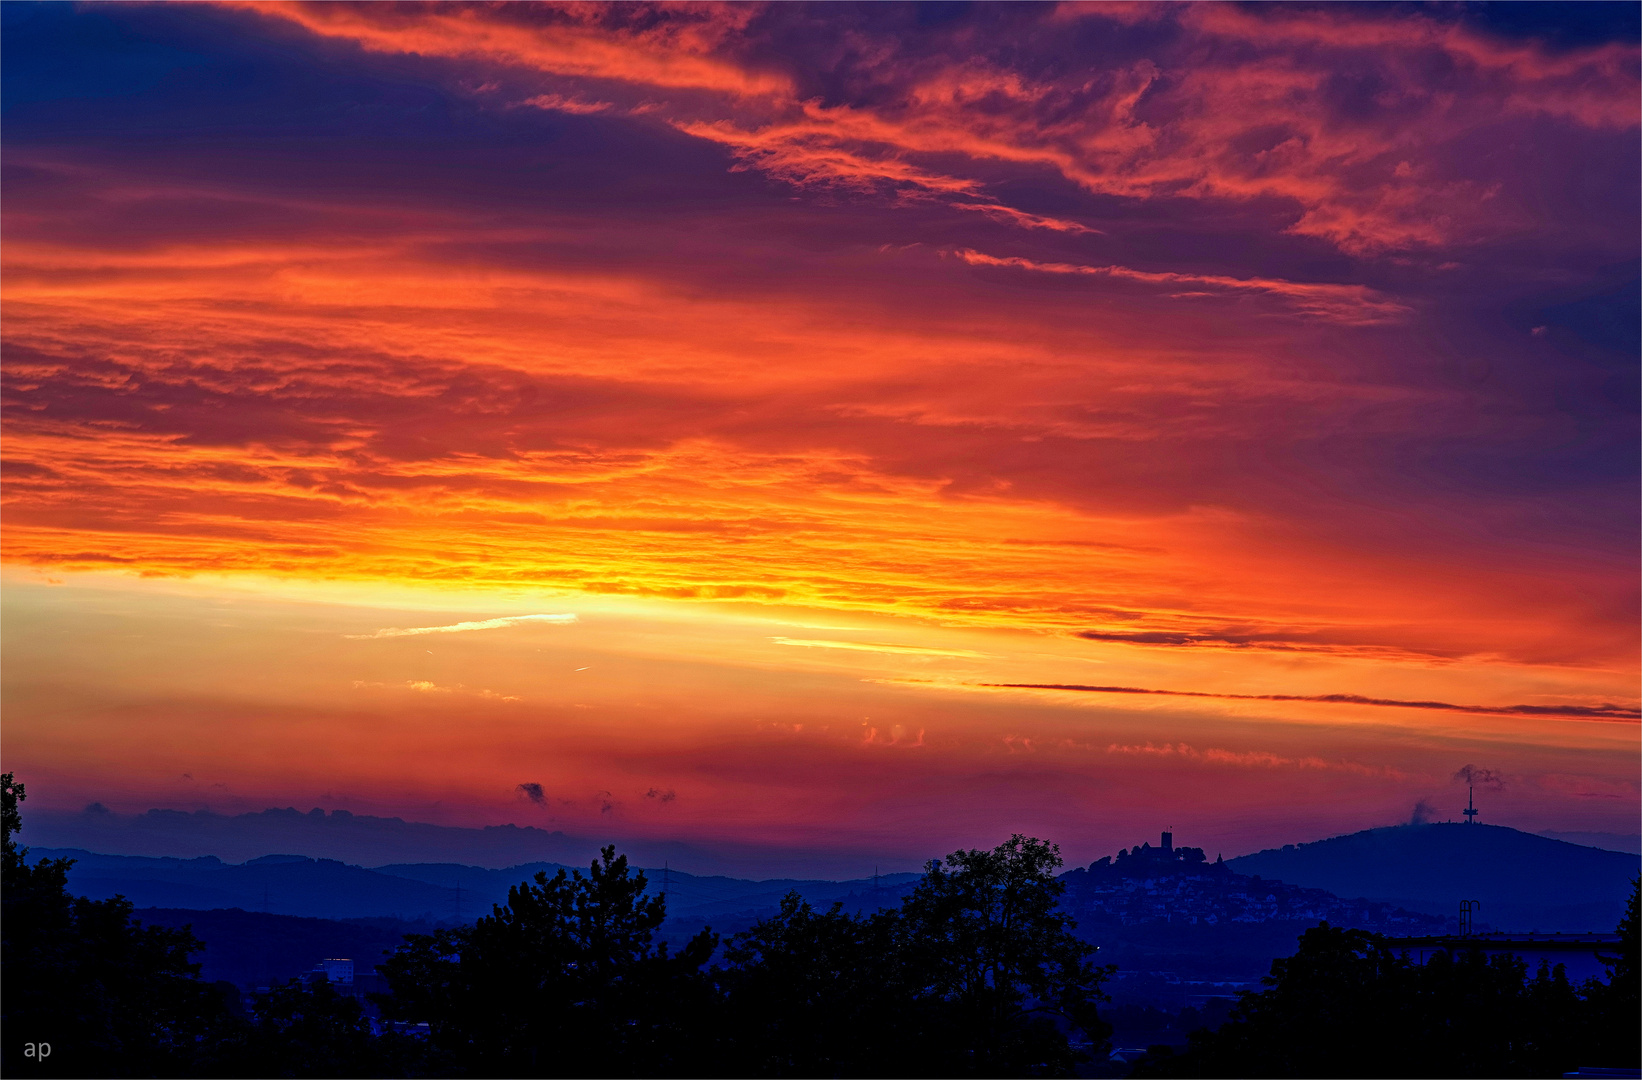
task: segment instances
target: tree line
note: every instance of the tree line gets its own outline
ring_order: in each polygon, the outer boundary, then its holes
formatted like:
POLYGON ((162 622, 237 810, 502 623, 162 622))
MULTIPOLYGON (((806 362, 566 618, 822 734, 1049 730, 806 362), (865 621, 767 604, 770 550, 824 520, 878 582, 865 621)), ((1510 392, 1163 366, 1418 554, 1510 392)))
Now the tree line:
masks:
POLYGON ((1263 993, 1245 995, 1222 1027, 1191 1033, 1186 1049, 1153 1048, 1129 1075, 1137 1077, 1555 1077, 1585 1066, 1635 1069, 1642 1061, 1642 1012, 1638 999, 1638 894, 1635 886, 1620 925, 1621 945, 1608 959, 1609 978, 1573 986, 1560 965, 1532 970, 1516 955, 1475 950, 1437 952, 1422 965, 1396 949, 1381 935, 1323 925, 1304 932, 1295 955, 1274 961, 1263 993))
POLYGON ((202 947, 189 931, 141 926, 123 897, 98 902, 68 894, 68 860, 29 861, 15 841, 25 787, 5 773, 3 886, 4 1052, 8 1076, 939 1076, 1068 1075, 1092 1050, 1104 1057, 1109 1029, 1096 1013, 1108 975, 1060 906, 1059 851, 1044 841, 1018 836, 990 851, 962 851, 932 863, 899 908, 866 915, 819 909, 790 893, 776 914, 726 941, 706 929, 675 952, 657 938, 666 903, 612 846, 584 872, 539 873, 473 925, 413 935, 379 967, 390 989, 373 997, 384 1018, 427 1026, 424 1033, 373 1033, 359 1002, 324 983, 293 982, 258 997, 249 1017, 238 1015, 235 987, 202 982, 188 956, 202 947), (46 1060, 24 1058, 25 1045, 52 1045, 46 1060))
MULTIPOLYGON (((772 916, 725 940, 706 929, 675 951, 658 938, 666 901, 611 847, 583 872, 536 875, 472 925, 411 936, 379 966, 389 990, 372 997, 384 1019, 427 1027, 376 1033, 358 1001, 325 983, 292 982, 259 996, 246 1014, 232 985, 201 982, 189 955, 202 947, 189 931, 141 926, 124 898, 96 902, 67 892, 68 860, 29 862, 15 841, 25 787, 5 773, 3 884, 4 1066, 11 1076, 1103 1076, 1111 1029, 1097 1012, 1113 968, 1099 965, 1060 904, 1060 855, 1049 843, 1018 835, 991 851, 964 850, 932 863, 899 907, 861 915, 816 909, 793 892, 772 916), (53 1047, 47 1059, 24 1053, 40 1043, 53 1047)), ((1573 988, 1559 971, 1526 972, 1515 958, 1466 954, 1413 965, 1376 935, 1322 926, 1305 933, 1295 956, 1275 962, 1265 992, 1247 996, 1218 1031, 1198 1031, 1182 1053, 1156 1048, 1134 1068, 1138 1076, 1534 1076, 1590 1064, 1636 1063, 1636 898, 1633 894, 1611 980, 1573 988)))

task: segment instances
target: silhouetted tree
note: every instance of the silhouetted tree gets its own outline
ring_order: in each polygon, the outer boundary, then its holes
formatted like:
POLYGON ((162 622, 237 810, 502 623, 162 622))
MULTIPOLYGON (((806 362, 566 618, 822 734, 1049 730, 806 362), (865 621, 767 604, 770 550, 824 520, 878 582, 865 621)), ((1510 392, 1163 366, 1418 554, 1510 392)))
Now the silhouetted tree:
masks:
POLYGON ((381 967, 392 992, 378 999, 386 1015, 430 1024, 432 1048, 453 1069, 484 1076, 559 1075, 588 1076, 676 1074, 701 1057, 698 1046, 708 1035, 709 986, 701 969, 716 947, 717 937, 705 929, 675 955, 653 938, 665 916, 664 897, 645 898, 646 877, 630 872, 626 858, 607 846, 586 876, 538 873, 533 880, 510 889, 508 901, 471 927, 407 937, 405 945, 381 967))
POLYGON ((1380 935, 1324 925, 1306 931, 1294 956, 1274 961, 1265 992, 1245 995, 1222 1028, 1194 1032, 1184 1053, 1156 1047, 1133 1071, 1132 1076, 1247 1077, 1367 1077, 1412 1076, 1495 1077, 1559 1075, 1577 1054, 1585 1006, 1560 967, 1544 967, 1529 981, 1525 963, 1511 954, 1487 954, 1479 949, 1436 953, 1422 966, 1396 950, 1380 935))
POLYGON ((730 940, 725 951, 726 966, 714 972, 724 999, 723 1037, 717 1051, 726 1074, 756 1076, 845 1076, 918 1074, 927 1070, 927 1056, 919 1031, 926 1004, 918 1001, 898 949, 895 912, 882 912, 865 917, 843 913, 840 903, 819 914, 794 891, 784 896, 778 913, 730 940))
POLYGON ((118 1076, 188 1075, 193 1071, 202 1046, 212 1046, 230 1036, 234 1021, 218 988, 200 982, 188 955, 202 947, 189 931, 143 926, 131 919, 132 905, 121 896, 98 902, 69 894, 66 884, 72 860, 40 860, 31 866, 13 838, 21 826, 20 804, 26 797, 25 786, 9 772, 0 776, 0 823, 3 827, 3 849, 0 853, 0 952, 4 967, 4 1064, 7 1075, 118 1076), (43 1062, 22 1057, 26 1043, 50 1043, 52 1055, 43 1062))
MULTIPOLYGON (((232 987, 202 984, 188 956, 200 946, 190 932, 142 927, 123 898, 94 902, 67 892, 68 860, 29 862, 15 842, 25 790, 9 773, 1 777, 5 1065, 15 1075, 417 1076, 688 1075, 843 1076, 1069 1076, 1079 1062, 1074 1036, 1101 1054, 1110 1031, 1096 1011, 1110 967, 1098 967, 1061 905, 1060 856, 1052 844, 1018 835, 991 851, 968 850, 934 861, 897 909, 850 916, 838 905, 819 913, 793 892, 776 913, 727 943, 723 966, 704 971, 718 940, 705 930, 675 954, 656 940, 666 902, 608 846, 587 873, 537 874, 471 927, 414 935, 381 967, 392 991, 377 998, 387 1016, 430 1025, 428 1039, 373 1034, 359 1003, 325 983, 294 982, 257 997, 249 1021, 239 1017, 232 987), (53 1044, 45 1064, 20 1057, 27 1042, 53 1044)), ((1560 965, 1532 975, 1516 956, 1455 948, 1418 965, 1380 935, 1322 925, 1304 933, 1294 956, 1274 961, 1263 993, 1245 995, 1219 1030, 1194 1032, 1184 1053, 1157 1047, 1134 1071, 1135 1076, 1536 1076, 1584 1065, 1634 1065, 1638 1056, 1638 907, 1642 883, 1636 883, 1604 981, 1571 987, 1560 965)))
POLYGON ((733 1042, 726 1050, 739 1069, 750 1075, 802 1076, 1068 1075, 1077 1059, 1067 1037, 1074 1030, 1102 1048, 1110 1029, 1096 1015, 1101 983, 1111 970, 1090 964, 1093 948, 1072 936, 1073 923, 1057 905, 1061 886, 1053 874, 1062 862, 1052 844, 1017 836, 992 851, 961 851, 932 864, 899 909, 864 917, 846 916, 838 905, 822 915, 791 893, 778 914, 733 939, 726 951, 727 967, 718 973, 733 1042))
POLYGON ((1066 1075, 1075 1062, 1065 1034, 1067 1027, 1083 1032, 1098 1047, 1111 1031, 1097 1016, 1097 1003, 1106 999, 1100 988, 1112 969, 1093 966, 1094 947, 1074 937, 1075 922, 1058 904, 1064 885, 1054 877, 1063 862, 1055 845, 1018 834, 991 851, 963 850, 933 863, 902 906, 896 928, 901 955, 920 983, 919 993, 945 1003, 949 1045, 954 1052, 946 1071, 974 1075, 1066 1075))
POLYGON ((1642 1067, 1642 1002, 1639 998, 1639 984, 1642 980, 1642 944, 1639 940, 1639 901, 1642 897, 1642 879, 1636 879, 1624 915, 1617 926, 1620 942, 1617 949, 1603 958, 1609 977, 1606 983, 1596 980, 1587 981, 1584 991, 1592 1010, 1590 1048, 1592 1058, 1580 1064, 1632 1068, 1642 1067))
POLYGON ((338 992, 327 980, 294 980, 255 996, 251 1019, 235 1036, 212 1049, 215 1075, 258 1077, 387 1077, 427 1075, 426 1050, 419 1040, 391 1033, 375 1035, 358 999, 338 992))

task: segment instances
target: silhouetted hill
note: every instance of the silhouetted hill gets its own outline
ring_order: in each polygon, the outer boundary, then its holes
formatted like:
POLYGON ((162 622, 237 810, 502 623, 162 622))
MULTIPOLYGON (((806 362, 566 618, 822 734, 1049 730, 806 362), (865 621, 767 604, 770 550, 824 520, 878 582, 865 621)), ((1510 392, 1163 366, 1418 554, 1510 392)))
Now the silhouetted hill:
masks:
POLYGON ((1360 897, 1442 915, 1453 915, 1462 899, 1481 902, 1480 921, 1501 930, 1611 930, 1617 923, 1642 860, 1636 856, 1582 846, 1498 826, 1440 823, 1379 828, 1311 843, 1268 850, 1226 861, 1235 872, 1328 891, 1342 897, 1360 897))
POLYGON ((30 862, 40 858, 71 858, 76 861, 68 876, 69 891, 98 900, 121 894, 138 907, 207 909, 229 908, 332 919, 385 916, 412 919, 450 919, 455 894, 440 887, 326 859, 273 855, 238 864, 227 864, 214 857, 186 859, 102 855, 80 850, 39 848, 30 851, 30 862))
MULTIPOLYGON (((507 899, 508 889, 544 871, 550 876, 565 866, 539 861, 498 870, 452 863, 395 864, 370 869, 296 855, 271 855, 234 865, 210 856, 191 859, 103 855, 76 849, 34 848, 29 858, 74 858, 69 877, 70 891, 101 900, 122 893, 138 907, 190 909, 231 909, 328 919, 379 917, 426 920, 445 924, 476 919, 507 899)), ((793 889, 821 908, 840 901, 853 912, 897 904, 917 875, 901 874, 843 882, 808 879, 749 880, 699 876, 673 871, 647 870, 651 891, 668 891, 669 924, 686 937, 706 923, 718 929, 742 929, 776 910, 783 895, 793 889)))
POLYGON ((1100 947, 1102 961, 1116 963, 1121 970, 1110 991, 1115 1001, 1131 1003, 1201 1004, 1208 998, 1256 988, 1274 958, 1292 953, 1300 934, 1321 922, 1401 936, 1431 934, 1457 928, 1453 920, 1404 910, 1392 904, 1343 899, 1323 890, 1235 873, 1227 862, 1208 862, 1201 848, 1172 846, 1172 834, 1164 834, 1160 847, 1145 843, 1062 874, 1064 908, 1077 919, 1077 935, 1100 947))
POLYGON ((699 872, 733 874, 750 878, 767 874, 852 876, 861 873, 862 858, 854 855, 721 842, 706 845, 639 837, 569 835, 556 830, 510 824, 477 828, 448 826, 317 808, 304 812, 290 807, 234 815, 155 808, 139 814, 119 814, 95 804, 82 812, 30 810, 19 840, 31 848, 76 849, 134 856, 215 857, 234 863, 278 852, 296 852, 355 865, 442 863, 476 864, 495 869, 542 862, 586 866, 604 845, 613 843, 637 865, 688 865, 699 872))
MULTIPOLYGON (((1322 921, 1400 935, 1451 930, 1459 896, 1440 891, 1458 884, 1503 926, 1510 903, 1541 902, 1527 928, 1558 928, 1541 910, 1547 906, 1588 916, 1591 927, 1612 927, 1636 858, 1486 826, 1428 826, 1421 829, 1385 829, 1209 864, 1199 848, 1143 845, 1063 874, 1064 906, 1078 920, 1078 935, 1101 947, 1101 958, 1124 969, 1111 991, 1119 1002, 1187 1005, 1255 986, 1274 957, 1290 954, 1300 933, 1322 921), (1558 903, 1565 887, 1586 899, 1558 903)), ((122 893, 140 907, 146 920, 172 926, 190 922, 206 944, 206 976, 262 986, 307 971, 320 958, 346 955, 366 970, 408 930, 472 920, 506 899, 509 888, 541 872, 555 874, 561 863, 532 862, 496 869, 457 863, 399 863, 370 868, 294 855, 266 856, 235 865, 213 857, 188 859, 101 855, 79 850, 35 848, 30 857, 73 857, 69 889, 98 899, 122 893)), ((726 937, 773 913, 789 889, 823 909, 838 901, 851 913, 896 906, 918 878, 908 873, 845 881, 786 878, 760 881, 648 869, 649 888, 668 893, 668 917, 661 936, 678 946, 707 924, 726 937)))
MULTIPOLYGON (((876 883, 871 879, 840 881, 783 878, 756 880, 700 875, 651 868, 645 870, 651 892, 667 891, 669 918, 692 919, 717 925, 725 917, 752 913, 759 916, 775 911, 786 892, 796 890, 813 904, 823 907, 841 901, 850 912, 896 904, 918 875, 907 873, 884 875, 876 883)), ((467 909, 475 915, 489 913, 490 904, 505 902, 509 888, 543 870, 550 876, 562 867, 556 863, 527 863, 499 870, 448 863, 422 863, 376 866, 375 872, 430 883, 454 891, 460 885, 465 897, 483 906, 467 909)))
MULTIPOLYGON (((1384 828, 1227 860, 1223 872, 1274 880, 1351 899, 1360 898, 1446 917, 1454 915, 1462 898, 1482 902, 1481 921, 1499 929, 1604 930, 1613 928, 1642 859, 1495 826, 1434 824, 1384 828)), ((210 856, 190 859, 102 855, 75 849, 34 848, 33 857, 69 857, 78 861, 70 874, 71 890, 97 899, 123 893, 139 907, 230 909, 333 919, 387 917, 445 922, 474 919, 505 899, 509 888, 539 872, 556 873, 560 862, 529 862, 498 869, 451 863, 397 863, 372 869, 333 860, 274 854, 235 865, 210 856)), ((820 908, 841 901, 850 912, 897 904, 916 875, 899 874, 845 881, 786 878, 759 881, 649 869, 652 890, 668 887, 670 926, 681 932, 704 923, 730 933, 775 910, 786 891, 795 890, 820 908)), ((1206 921, 1267 922, 1324 918, 1382 929, 1382 915, 1355 909, 1348 920, 1333 898, 1250 899, 1246 889, 1218 885, 1194 900, 1157 894, 1158 885, 1131 894, 1121 889, 1096 899, 1073 873, 1068 903, 1084 921, 1150 922, 1139 908, 1121 913, 1116 905, 1165 905, 1176 914, 1206 921)), ((1089 886, 1111 875, 1095 864, 1089 886)))
MULTIPOLYGON (((455 827, 316 808, 306 812, 288 807, 235 815, 160 809, 129 815, 100 810, 77 813, 43 810, 29 814, 21 838, 30 847, 72 848, 144 856, 152 854, 214 856, 231 861, 242 861, 275 852, 298 851, 355 864, 455 858, 496 867, 541 860, 581 863, 594 858, 600 845, 595 839, 511 824, 480 828, 455 827)), ((655 861, 685 857, 682 852, 664 852, 655 861)))
POLYGON ((1642 834, 1582 831, 1560 831, 1548 830, 1540 833, 1540 835, 1578 845, 1642 856, 1642 834))

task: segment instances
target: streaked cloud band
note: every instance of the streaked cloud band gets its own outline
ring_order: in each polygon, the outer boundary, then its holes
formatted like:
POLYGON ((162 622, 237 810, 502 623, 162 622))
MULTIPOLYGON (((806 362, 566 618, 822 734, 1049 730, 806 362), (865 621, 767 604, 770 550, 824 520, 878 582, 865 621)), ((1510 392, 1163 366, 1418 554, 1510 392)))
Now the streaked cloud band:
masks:
POLYGON ((532 614, 521 616, 507 617, 437 626, 409 628, 387 628, 368 634, 351 634, 342 636, 350 639, 363 640, 497 629, 526 624, 541 623, 561 625, 578 622, 576 614, 532 614))
POLYGON ((984 653, 968 650, 951 650, 885 643, 857 642, 817 639, 795 639, 773 635, 770 640, 777 644, 813 648, 823 648, 898 654, 983 658, 984 653))
POLYGON ((1346 704, 1445 711, 1490 715, 1603 720, 1638 720, 1642 714, 1637 708, 1606 703, 1592 706, 1570 705, 1530 705, 1524 704, 1497 706, 1455 704, 1446 702, 1381 699, 1352 694, 1300 695, 1272 694, 1261 695, 1069 684, 1027 684, 983 683, 975 685, 991 689, 1017 689, 1204 698, 1238 700, 1346 704))

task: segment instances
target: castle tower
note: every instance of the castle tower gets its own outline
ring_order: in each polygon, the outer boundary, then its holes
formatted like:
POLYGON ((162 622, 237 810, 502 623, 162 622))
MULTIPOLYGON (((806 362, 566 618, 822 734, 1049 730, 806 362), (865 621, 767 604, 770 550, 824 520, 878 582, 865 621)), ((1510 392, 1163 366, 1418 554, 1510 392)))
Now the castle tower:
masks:
POLYGON ((1163 831, 1161 835, 1161 847, 1164 852, 1168 853, 1172 852, 1172 831, 1163 831))

